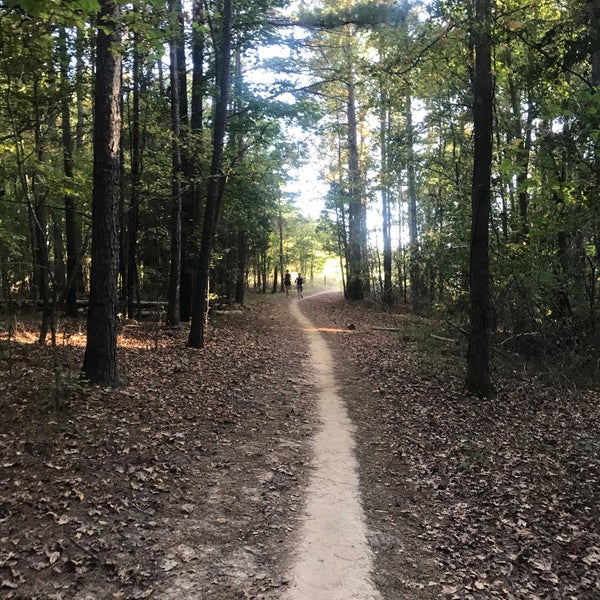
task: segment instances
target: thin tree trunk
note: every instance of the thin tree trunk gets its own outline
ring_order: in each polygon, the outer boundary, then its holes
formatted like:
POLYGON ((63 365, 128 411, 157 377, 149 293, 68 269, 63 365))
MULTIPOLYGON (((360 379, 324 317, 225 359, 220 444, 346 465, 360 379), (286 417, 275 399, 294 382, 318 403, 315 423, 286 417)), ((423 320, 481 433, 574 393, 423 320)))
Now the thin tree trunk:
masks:
MULTIPOLYGON (((589 39, 597 41, 600 34, 600 0, 588 0, 586 8, 588 20, 589 39)), ((591 84, 596 88, 600 88, 600 49, 596 43, 592 50, 590 58, 591 72, 591 84)))
POLYGON ((226 181, 222 166, 222 159, 226 130, 230 80, 232 9, 232 0, 223 0, 221 31, 221 42, 216 51, 218 96, 215 103, 211 169, 207 190, 200 251, 195 281, 192 308, 192 318, 188 342, 189 347, 202 348, 204 344, 205 316, 207 311, 210 265, 215 232, 221 206, 226 181))
MULTIPOLYGON (((191 98, 191 117, 190 122, 192 131, 196 134, 201 134, 203 130, 204 108, 204 99, 206 95, 206 77, 204 73, 205 39, 203 31, 205 24, 204 10, 202 0, 194 0, 193 11, 193 17, 195 26, 192 30, 192 62, 193 64, 191 98)), ((199 142, 203 142, 200 137, 199 142)))
MULTIPOLYGON (((246 283, 246 275, 248 248, 248 232, 244 231, 240 231, 238 234, 238 245, 236 270, 235 293, 235 302, 243 306, 244 302, 246 283)), ((265 265, 265 275, 266 273, 266 263, 265 265)), ((266 275, 265 277, 265 284, 266 282, 266 275)))
POLYGON ((176 326, 180 324, 180 295, 181 273, 181 260, 182 252, 181 247, 182 225, 181 165, 180 131, 179 72, 178 65, 179 55, 177 43, 174 39, 171 43, 170 58, 171 109, 172 143, 172 204, 171 227, 171 247, 170 270, 167 314, 166 319, 167 325, 176 326))
POLYGON ((191 148, 192 139, 189 124, 187 73, 187 65, 185 47, 185 34, 183 9, 181 0, 173 0, 173 12, 176 22, 173 42, 176 59, 176 83, 172 80, 171 85, 176 85, 177 89, 179 124, 179 153, 180 169, 179 192, 181 199, 181 233, 179 299, 180 320, 189 321, 191 311, 193 275, 195 252, 195 224, 194 213, 195 193, 193 180, 195 171, 191 148))
MULTIPOLYGON (((118 208, 118 227, 119 239, 118 262, 118 272, 117 281, 120 286, 119 290, 120 294, 118 311, 125 316, 127 308, 126 288, 127 282, 127 212, 125 206, 125 198, 127 190, 126 183, 125 158, 124 149, 126 145, 125 140, 125 128, 121 126, 120 157, 120 188, 118 208)), ((121 115, 125 114, 125 105, 123 96, 121 94, 121 105, 120 107, 121 115)))
MULTIPOLYGON (((72 193, 67 190, 64 195, 66 251, 67 274, 65 296, 66 314, 71 317, 77 317, 77 293, 82 281, 80 258, 81 248, 81 220, 76 208, 76 202, 72 193)), ((60 34, 60 41, 61 103, 63 160, 63 172, 68 183, 73 177, 73 143, 70 108, 70 82, 68 72, 69 61, 70 57, 68 52, 66 31, 62 28, 60 34)))
POLYGON ((414 133, 412 119, 412 96, 409 88, 407 92, 405 109, 407 140, 407 173, 409 229, 409 250, 410 256, 409 269, 410 287, 413 311, 418 313, 423 309, 424 301, 424 287, 422 279, 422 261, 418 233, 417 193, 416 186, 414 140, 414 133))
POLYGON ((281 280, 280 291, 285 293, 284 276, 285 269, 284 244, 283 221, 282 209, 280 204, 279 207, 278 218, 277 225, 278 223, 279 259, 279 264, 281 276, 281 280))
POLYGON ((138 285, 137 249, 140 206, 140 194, 142 163, 142 156, 140 122, 141 69, 141 61, 138 36, 136 32, 133 42, 133 100, 131 126, 131 184, 130 203, 127 221, 127 266, 126 271, 127 275, 126 286, 127 312, 129 319, 137 316, 135 308, 136 293, 138 285))
POLYGON ((382 82, 380 97, 381 106, 380 111, 381 177, 382 219, 383 255, 383 285, 382 296, 384 304, 393 305, 392 272, 392 251, 391 222, 392 218, 391 205, 389 194, 389 185, 388 160, 387 152, 389 120, 388 97, 387 92, 382 82))
MULTIPOLYGON (((42 319, 38 343, 45 343, 50 325, 51 308, 50 303, 49 277, 50 273, 47 230, 48 226, 48 214, 46 202, 47 189, 40 178, 34 177, 32 183, 33 211, 36 251, 36 263, 35 268, 39 297, 42 302, 42 319)), ((35 136, 35 150, 38 163, 41 166, 45 159, 41 128, 42 127, 38 91, 38 81, 37 76, 34 80, 35 136)))
POLYGON ((78 28, 75 44, 76 63, 75 70, 75 89, 77 110, 75 115, 77 115, 75 129, 75 148, 80 151, 84 145, 85 118, 84 95, 83 83, 86 66, 84 57, 85 49, 85 32, 82 28, 78 28))
MULTIPOLYGON (((527 116, 524 125, 522 121, 522 100, 519 95, 513 80, 509 79, 508 83, 510 95, 513 120, 513 136, 512 141, 519 140, 519 145, 517 150, 516 163, 517 168, 516 183, 520 222, 520 239, 525 239, 529 232, 529 195, 526 185, 529 175, 529 168, 532 140, 533 110, 533 104, 527 96, 527 116)), ((533 69, 532 50, 529 49, 529 71, 533 69)), ((531 91, 527 89, 528 97, 531 91)))

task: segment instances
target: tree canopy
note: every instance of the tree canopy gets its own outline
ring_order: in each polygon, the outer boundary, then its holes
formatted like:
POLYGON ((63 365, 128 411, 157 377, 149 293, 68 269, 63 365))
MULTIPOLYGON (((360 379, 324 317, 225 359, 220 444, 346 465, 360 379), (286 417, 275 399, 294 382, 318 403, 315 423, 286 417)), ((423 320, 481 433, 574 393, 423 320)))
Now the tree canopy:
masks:
MULTIPOLYGON (((472 293, 472 231, 474 170, 481 155, 477 141, 478 82, 486 71, 491 85, 490 124, 489 207, 482 206, 490 251, 482 281, 488 283, 489 302, 483 327, 517 341, 533 335, 547 349, 568 347, 587 356, 598 356, 598 264, 600 248, 598 159, 600 56, 597 0, 578 0, 569 4, 546 0, 530 5, 507 0, 404 2, 328 2, 297 8, 282 0, 235 2, 229 22, 224 20, 226 2, 135 1, 121 4, 117 23, 121 38, 109 50, 123 59, 118 159, 120 175, 117 203, 117 267, 118 313, 131 317, 141 314, 143 301, 168 301, 170 323, 191 319, 195 300, 221 296, 243 303, 244 290, 278 290, 285 267, 315 275, 333 251, 340 258, 345 296, 407 306, 418 312, 445 311, 459 328, 472 334, 478 327, 468 306, 472 293), (329 190, 323 200, 324 213, 319 221, 302 212, 302 202, 311 184, 299 180, 296 200, 286 193, 294 171, 308 153, 296 139, 298 128, 311 132, 320 162, 314 168, 329 190), (477 73, 484 21, 488 26, 489 68, 477 73)), ((107 34, 113 23, 101 19, 97 0, 50 1, 10 0, 0 7, 0 172, 0 263, 3 299, 27 298, 44 304, 43 338, 55 308, 64 304, 71 315, 89 290, 91 264, 93 161, 99 146, 92 129, 99 109, 93 95, 98 75, 96 29, 107 34)), ((203 302, 194 318, 203 323, 208 304, 203 302)))

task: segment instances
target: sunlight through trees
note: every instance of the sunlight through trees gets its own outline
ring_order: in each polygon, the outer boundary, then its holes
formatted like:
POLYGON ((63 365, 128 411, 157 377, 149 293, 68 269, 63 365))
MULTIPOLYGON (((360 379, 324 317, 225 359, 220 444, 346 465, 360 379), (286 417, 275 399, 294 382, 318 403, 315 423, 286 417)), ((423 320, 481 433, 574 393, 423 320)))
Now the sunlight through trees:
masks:
POLYGON ((282 268, 317 273, 334 256, 341 270, 341 285, 347 299, 366 299, 427 314, 450 314, 456 329, 474 335, 484 326, 492 336, 536 336, 540 343, 598 355, 598 261, 600 257, 597 164, 599 59, 597 1, 578 0, 568 5, 545 0, 530 8, 508 0, 493 0, 489 6, 491 101, 491 160, 484 183, 473 182, 478 177, 477 70, 481 1, 378 2, 236 3, 232 8, 229 50, 221 35, 227 2, 167 1, 120 3, 79 0, 40 2, 11 0, 0 9, 2 195, 0 202, 0 262, 3 301, 25 297, 44 306, 39 340, 43 341, 59 306, 74 316, 94 295, 94 263, 116 261, 116 278, 106 270, 106 290, 115 288, 116 302, 106 309, 129 318, 140 317, 143 302, 165 303, 169 324, 193 322, 194 332, 201 332, 212 297, 242 304, 245 293, 280 290, 282 268), (123 56, 123 87, 112 86, 122 111, 117 153, 119 179, 118 190, 100 182, 97 164, 108 125, 93 131, 103 108, 93 96, 94 85, 101 83, 95 25, 100 7, 121 8, 114 20, 122 37, 110 44, 111 57, 123 56), (489 259, 480 284, 489 286, 488 316, 480 322, 473 311, 473 260, 487 253, 474 247, 470 221, 477 212, 471 193, 479 185, 489 186, 489 206, 482 205, 482 233, 489 235, 489 259), (94 235, 98 202, 116 203, 116 245, 94 235), (108 245, 95 256, 99 240, 108 245))

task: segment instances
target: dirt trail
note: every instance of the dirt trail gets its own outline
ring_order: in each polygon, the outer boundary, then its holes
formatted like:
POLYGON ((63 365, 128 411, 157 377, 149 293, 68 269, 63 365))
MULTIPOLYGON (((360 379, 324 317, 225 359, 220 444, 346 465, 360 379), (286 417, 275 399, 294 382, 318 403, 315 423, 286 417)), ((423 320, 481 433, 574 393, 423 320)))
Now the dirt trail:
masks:
POLYGON ((299 307, 300 302, 290 302, 291 312, 303 330, 310 346, 310 368, 315 389, 318 394, 318 408, 321 425, 314 438, 312 466, 313 471, 307 492, 306 513, 300 533, 299 545, 294 556, 288 600, 378 600, 382 598, 371 582, 372 557, 367 542, 365 520, 360 500, 357 464, 354 454, 353 427, 344 404, 337 392, 333 358, 325 341, 299 307))

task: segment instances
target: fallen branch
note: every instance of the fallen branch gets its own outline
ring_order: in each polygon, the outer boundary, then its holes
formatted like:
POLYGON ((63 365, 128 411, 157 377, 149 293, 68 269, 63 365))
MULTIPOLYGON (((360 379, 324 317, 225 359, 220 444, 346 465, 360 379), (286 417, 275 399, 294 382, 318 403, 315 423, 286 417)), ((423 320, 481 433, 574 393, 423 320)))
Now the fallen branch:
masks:
POLYGON ((446 321, 446 324, 462 333, 463 334, 468 337, 470 336, 469 332, 467 331, 463 328, 458 325, 453 323, 449 321, 446 321))
POLYGON ((458 343, 460 341, 459 340, 451 338, 447 338, 445 337, 439 336, 432 334, 429 336, 435 339, 450 342, 454 343, 458 343))
POLYGON ((538 332, 524 332, 526 333, 516 334, 502 341, 499 345, 501 346, 512 340, 516 338, 528 336, 536 336, 541 334, 538 332))

